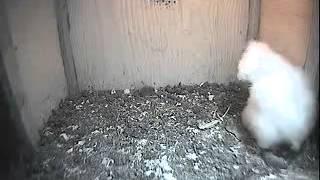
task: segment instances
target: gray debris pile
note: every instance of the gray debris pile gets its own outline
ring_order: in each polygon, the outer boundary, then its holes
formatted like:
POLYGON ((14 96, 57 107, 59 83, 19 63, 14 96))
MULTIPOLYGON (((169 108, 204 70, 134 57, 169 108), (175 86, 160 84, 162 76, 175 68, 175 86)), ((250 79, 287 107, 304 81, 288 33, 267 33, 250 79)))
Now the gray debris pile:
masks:
POLYGON ((183 180, 228 179, 291 179, 296 176, 301 179, 319 179, 319 160, 318 151, 315 144, 308 142, 301 154, 293 159, 285 160, 285 167, 278 167, 267 164, 260 155, 255 143, 246 133, 240 124, 240 113, 245 104, 248 94, 247 89, 236 83, 225 85, 204 83, 200 85, 189 86, 179 85, 172 87, 159 88, 155 91, 151 88, 147 88, 137 91, 86 91, 77 97, 66 99, 52 115, 42 132, 37 158, 32 166, 29 179, 92 179, 96 180, 113 179, 146 179, 183 180))

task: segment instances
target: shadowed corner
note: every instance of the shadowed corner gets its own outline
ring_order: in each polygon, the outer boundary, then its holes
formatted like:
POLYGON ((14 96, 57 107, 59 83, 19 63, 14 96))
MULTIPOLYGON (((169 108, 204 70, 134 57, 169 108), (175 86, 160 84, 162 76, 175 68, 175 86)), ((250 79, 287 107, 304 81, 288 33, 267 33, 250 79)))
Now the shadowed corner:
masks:
POLYGON ((0 180, 15 180, 24 179, 27 175, 28 164, 30 164, 32 160, 34 152, 33 146, 27 137, 22 123, 20 117, 16 104, 11 91, 9 87, 9 82, 7 78, 3 64, 2 55, 0 51, 0 118, 1 122, 0 129, 0 140, 1 144, 0 153, 0 180))

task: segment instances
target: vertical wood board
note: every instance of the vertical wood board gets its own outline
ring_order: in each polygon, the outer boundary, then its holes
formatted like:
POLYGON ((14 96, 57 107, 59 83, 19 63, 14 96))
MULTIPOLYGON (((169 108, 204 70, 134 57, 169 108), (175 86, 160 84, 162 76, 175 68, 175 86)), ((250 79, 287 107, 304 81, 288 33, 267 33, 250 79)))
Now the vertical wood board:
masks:
POLYGON ((51 113, 52 109, 56 108, 58 104, 66 95, 66 83, 63 64, 60 52, 58 31, 57 30, 57 24, 54 7, 54 0, 30 0, 26 1, 12 0, 5 0, 7 17, 7 27, 2 28, 7 28, 6 41, 1 47, 4 62, 12 90, 17 101, 17 105, 20 111, 22 120, 28 135, 34 146, 39 138, 38 131, 43 125, 51 113))
POLYGON ((67 0, 58 0, 60 1, 55 1, 55 9, 57 21, 57 25, 59 34, 59 40, 61 56, 63 61, 64 69, 64 71, 66 79, 68 91, 68 95, 71 96, 77 95, 79 92, 79 87, 77 77, 76 69, 75 67, 73 53, 71 45, 70 36, 70 29, 69 14, 67 5, 67 0))
POLYGON ((306 61, 304 66, 306 74, 307 74, 310 80, 311 86, 316 94, 317 95, 319 96, 319 0, 313 0, 313 8, 312 19, 312 23, 310 27, 310 39, 309 41, 306 61))
POLYGON ((306 58, 308 44, 310 36, 310 26, 312 18, 312 0, 261 0, 261 12, 259 32, 259 39, 267 43, 274 49, 289 59, 292 64, 299 66, 303 66, 305 62, 306 58))
POLYGON ((75 1, 68 1, 70 20, 70 36, 80 89, 85 89, 89 86, 93 86, 98 89, 121 88, 128 88, 132 86, 150 85, 161 86, 168 84, 175 84, 181 82, 186 84, 199 83, 204 81, 215 82, 225 82, 235 79, 236 68, 238 60, 246 43, 249 11, 249 0, 242 1, 234 0, 179 0, 162 3, 158 3, 154 0, 98 0, 92 1, 79 0, 75 1))

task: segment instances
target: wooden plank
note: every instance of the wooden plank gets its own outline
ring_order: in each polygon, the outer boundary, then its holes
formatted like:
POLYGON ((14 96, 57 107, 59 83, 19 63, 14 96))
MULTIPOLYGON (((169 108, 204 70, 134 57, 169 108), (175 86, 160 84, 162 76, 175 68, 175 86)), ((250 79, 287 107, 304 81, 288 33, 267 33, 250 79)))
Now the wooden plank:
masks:
POLYGON ((67 94, 67 89, 62 60, 60 51, 56 18, 54 4, 54 0, 30 0, 26 1, 14 0, 5 0, 8 29, 4 43, 1 47, 3 48, 3 57, 8 76, 21 116, 25 129, 34 146, 39 139, 39 130, 47 120, 52 111, 67 94))
POLYGON ((64 70, 66 78, 68 90, 68 94, 69 96, 73 96, 79 93, 79 87, 77 77, 76 69, 75 67, 73 53, 71 45, 70 36, 70 26, 67 0, 57 0, 59 1, 55 1, 56 14, 58 27, 59 37, 60 48, 64 66, 64 70))
MULTIPOLYGON (((14 112, 15 118, 18 122, 20 117, 23 122, 23 116, 20 110, 23 108, 26 94, 23 89, 23 85, 21 77, 19 71, 19 67, 15 52, 16 48, 12 41, 12 37, 9 26, 8 17, 7 7, 5 1, 0 1, 0 60, 0 73, 1 83, 5 83, 3 85, 8 96, 9 97, 13 97, 9 99, 14 101, 11 105, 11 110, 16 111, 14 112)), ((22 128, 21 133, 23 134, 26 129, 27 139, 31 141, 34 136, 31 134, 33 134, 28 127, 28 125, 23 124, 26 126, 22 128)))
POLYGON ((274 49, 288 58, 293 65, 303 66, 305 62, 308 42, 310 33, 309 33, 311 21, 312 11, 312 0, 261 0, 261 15, 259 33, 259 39, 266 42, 274 49))
POLYGON ((0 130, 0 142, 2 142, 0 154, 0 164, 1 166, 0 179, 21 179, 25 177, 26 173, 25 160, 31 161, 35 150, 25 130, 25 128, 22 122, 21 115, 18 107, 16 103, 16 99, 13 94, 11 88, 7 75, 4 64, 1 51, 0 52, 0 110, 1 123, 0 130))
POLYGON ((25 177, 26 170, 22 160, 31 160, 33 156, 34 148, 32 144, 31 138, 27 132, 22 120, 20 109, 23 97, 23 93, 21 91, 21 86, 20 81, 10 82, 8 75, 17 75, 17 66, 15 57, 13 51, 13 45, 9 28, 5 1, 0 0, 0 72, 0 118, 1 116, 0 135, 1 148, 0 155, 0 162, 1 166, 0 179, 21 179, 25 177), (9 66, 13 71, 10 73, 7 72, 9 66))
POLYGON ((261 0, 249 0, 249 21, 248 25, 247 40, 255 40, 258 38, 259 32, 260 19, 261 13, 260 15, 261 5, 261 0))
POLYGON ((68 2, 71 29, 70 30, 71 41, 80 89, 85 89, 91 86, 100 89, 137 87, 143 85, 162 86, 168 84, 175 84, 181 82, 187 84, 199 83, 204 81, 215 82, 227 82, 235 79, 237 62, 246 43, 247 37, 249 0, 242 1, 236 0, 180 0, 161 3, 156 3, 152 0, 98 0, 94 1, 78 0, 68 2))
POLYGON ((308 45, 308 49, 307 53, 306 62, 304 66, 305 70, 307 74, 310 79, 312 87, 317 95, 319 95, 319 0, 313 0, 312 22, 310 30, 310 40, 308 45))

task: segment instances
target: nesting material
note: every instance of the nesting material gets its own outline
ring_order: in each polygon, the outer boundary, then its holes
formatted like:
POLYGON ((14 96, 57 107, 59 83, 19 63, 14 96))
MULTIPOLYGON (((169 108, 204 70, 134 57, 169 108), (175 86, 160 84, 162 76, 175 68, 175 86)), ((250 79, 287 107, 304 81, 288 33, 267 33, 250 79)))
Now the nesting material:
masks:
POLYGON ((124 94, 123 90, 111 94, 111 91, 99 92, 84 92, 78 97, 71 99, 67 99, 61 104, 59 109, 55 110, 41 133, 41 138, 36 159, 30 170, 30 177, 25 179, 129 179, 184 179, 188 180, 207 179, 257 179, 267 177, 271 175, 278 178, 296 174, 307 177, 311 179, 318 176, 318 152, 313 144, 308 142, 302 154, 288 163, 288 167, 281 171, 276 167, 268 166, 258 152, 256 145, 244 131, 240 124, 240 113, 245 105, 248 94, 247 89, 236 84, 222 85, 203 83, 201 87, 197 85, 193 86, 180 86, 160 88, 156 92, 124 94), (199 129, 199 123, 212 125, 199 129), (69 137, 67 141, 61 136, 64 132, 69 137), (214 99, 210 102, 208 94, 214 95, 214 99), (82 108, 76 108, 79 104, 82 108))

